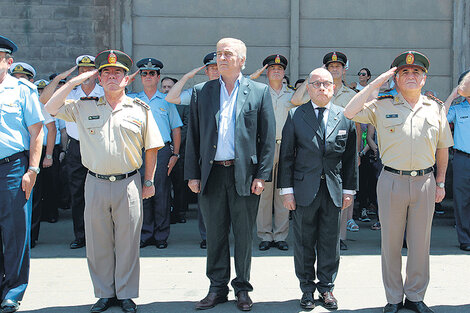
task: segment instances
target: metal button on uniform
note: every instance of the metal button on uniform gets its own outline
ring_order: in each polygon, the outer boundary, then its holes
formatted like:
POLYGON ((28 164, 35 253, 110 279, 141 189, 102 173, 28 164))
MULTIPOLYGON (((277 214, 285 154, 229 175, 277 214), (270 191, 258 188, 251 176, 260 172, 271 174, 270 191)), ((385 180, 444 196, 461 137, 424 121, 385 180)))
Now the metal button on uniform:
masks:
POLYGON ((212 159, 211 161, 209 161, 210 164, 214 164, 213 163, 212 159))
POLYGON ((216 149, 217 148, 216 145, 213 145, 213 148, 216 149))

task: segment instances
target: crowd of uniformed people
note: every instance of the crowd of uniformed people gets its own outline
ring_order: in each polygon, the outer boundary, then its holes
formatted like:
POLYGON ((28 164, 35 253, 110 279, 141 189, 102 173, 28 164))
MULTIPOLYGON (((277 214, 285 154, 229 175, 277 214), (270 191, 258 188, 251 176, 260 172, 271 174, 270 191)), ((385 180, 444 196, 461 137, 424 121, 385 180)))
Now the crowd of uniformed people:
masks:
MULTIPOLYGON (((70 244, 71 249, 86 247, 89 268, 98 301, 90 312, 101 312, 118 303, 126 313, 137 309, 132 299, 138 297, 139 249, 151 245, 159 249, 167 249, 171 223, 186 223, 189 202, 197 205, 200 249, 208 249, 208 276, 212 282, 208 296, 196 304, 196 309, 209 309, 226 300, 226 277, 215 272, 221 248, 214 217, 209 208, 222 198, 206 195, 229 176, 243 205, 256 207, 244 232, 255 225, 261 252, 270 249, 289 250, 287 239, 289 228, 293 228, 295 269, 302 290, 301 307, 311 309, 316 305, 312 294, 317 290, 324 306, 331 309, 339 307, 332 293, 341 250, 347 250, 347 232, 359 232, 358 221, 374 230, 382 230, 383 277, 388 303, 383 312, 396 312, 404 306, 417 312, 432 312, 423 302, 429 274, 429 235, 435 204, 444 198, 448 148, 453 142, 448 122, 453 124, 455 146, 453 192, 456 227, 461 250, 470 251, 470 142, 464 133, 470 129, 470 107, 464 87, 456 87, 445 103, 437 99, 434 92, 423 90, 430 63, 426 56, 417 51, 406 51, 393 60, 391 69, 371 82, 371 70, 364 66, 357 72, 357 81, 346 83, 349 60, 343 52, 331 51, 323 57, 323 66, 291 86, 285 72, 289 61, 281 54, 268 55, 260 64, 260 69, 245 78, 240 73, 244 65, 246 49, 241 41, 219 41, 216 51, 205 55, 203 63, 180 78, 162 77, 163 63, 150 56, 137 61, 137 72, 128 74, 134 61, 119 50, 106 50, 95 56, 87 54, 78 56, 74 66, 62 73, 54 73, 46 79, 39 79, 33 66, 25 62, 12 62, 17 47, 10 39, 0 36, 0 223, 3 255, 1 312, 16 312, 27 286, 30 250, 40 243, 40 222, 58 222, 61 209, 72 209, 74 236, 70 244), (240 155, 239 137, 252 135, 238 132, 239 100, 267 85, 260 93, 260 106, 243 113, 246 129, 257 123, 258 145, 269 139, 266 150, 249 156, 252 168, 267 162, 269 176, 249 176, 253 198, 246 199, 236 179, 223 171, 237 166, 240 155), (205 182, 203 148, 208 121, 202 108, 210 94, 209 83, 200 89, 185 84, 201 70, 221 89, 210 101, 220 102, 220 112, 216 112, 216 138, 210 163, 213 168, 205 182), (399 268, 402 244, 409 246, 408 275, 404 287, 399 268), (127 88, 136 78, 141 80, 143 91, 127 94, 127 88), (259 80, 263 71, 266 75, 266 85, 256 84, 245 90, 245 81, 259 80), (247 119, 248 114, 258 114, 257 122, 247 119), (303 125, 304 120, 311 114, 314 122, 303 125), (313 135, 314 154, 308 146, 313 135), (198 203, 194 193, 201 193, 198 203), (315 255, 319 262, 315 271, 315 255), (227 82, 234 76, 234 85, 227 82), (308 163, 321 164, 310 168, 308 163), (311 244, 304 240, 311 235, 311 244)), ((250 266, 235 257, 245 268, 232 283, 240 310, 249 311, 253 304, 247 292, 253 290, 248 281, 250 266)), ((237 203, 229 196, 226 201, 236 235, 237 203)), ((235 235, 235 241, 251 243, 252 238, 235 235)), ((458 83, 468 85, 469 78, 463 73, 458 83)), ((236 249, 246 249, 236 243, 236 249)))

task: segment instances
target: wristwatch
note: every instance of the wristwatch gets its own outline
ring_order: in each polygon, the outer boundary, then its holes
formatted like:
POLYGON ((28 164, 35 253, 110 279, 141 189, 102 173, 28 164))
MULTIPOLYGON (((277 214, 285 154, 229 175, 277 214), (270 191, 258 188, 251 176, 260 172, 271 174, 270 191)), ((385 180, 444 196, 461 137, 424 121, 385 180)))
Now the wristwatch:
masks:
POLYGON ((145 179, 144 184, 146 187, 150 187, 154 185, 154 182, 150 180, 146 180, 145 179))
POLYGON ((46 154, 45 157, 46 159, 51 160, 52 159, 52 155, 48 154, 46 154))
POLYGON ((180 157, 180 154, 172 153, 171 157, 172 156, 176 156, 179 160, 180 157))
POLYGON ((39 167, 35 167, 31 166, 27 169, 31 170, 37 174, 41 173, 40 172, 40 168, 39 167))
POLYGON ((445 183, 443 182, 439 182, 435 184, 440 188, 444 188, 445 187, 445 183))

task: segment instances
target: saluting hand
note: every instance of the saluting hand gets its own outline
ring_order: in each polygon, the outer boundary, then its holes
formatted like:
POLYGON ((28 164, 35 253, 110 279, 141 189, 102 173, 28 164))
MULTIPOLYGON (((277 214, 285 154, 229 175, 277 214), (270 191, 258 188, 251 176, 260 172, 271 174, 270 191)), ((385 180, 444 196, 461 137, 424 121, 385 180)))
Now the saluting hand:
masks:
POLYGON ((204 68, 205 68, 205 64, 204 66, 198 67, 185 74, 184 77, 185 75, 187 79, 192 79, 196 74, 198 72, 204 68))
POLYGON ((370 87, 374 89, 378 89, 395 74, 397 67, 394 67, 389 70, 385 72, 380 75, 369 84, 370 87))
POLYGON ((259 78, 260 76, 268 66, 268 64, 266 64, 266 65, 256 71, 252 74, 250 75, 250 79, 254 80, 255 79, 259 78))
POLYGON ((65 71, 57 75, 55 79, 60 80, 62 80, 68 77, 71 73, 76 70, 78 66, 76 65, 74 66, 68 70, 65 71))
POLYGON ((128 85, 129 85, 136 80, 135 79, 135 78, 140 71, 141 70, 138 70, 129 76, 129 80, 127 84, 128 85))
POLYGON ((85 72, 79 75, 72 78, 69 82, 74 85, 77 86, 81 84, 88 79, 95 77, 98 73, 98 70, 96 69, 94 70, 85 72))

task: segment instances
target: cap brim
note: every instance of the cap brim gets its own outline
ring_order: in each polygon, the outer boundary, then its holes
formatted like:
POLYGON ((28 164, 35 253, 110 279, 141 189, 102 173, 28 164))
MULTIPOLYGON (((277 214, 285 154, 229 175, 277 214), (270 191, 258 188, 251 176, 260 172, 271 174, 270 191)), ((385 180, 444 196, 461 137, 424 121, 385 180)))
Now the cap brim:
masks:
POLYGON ((76 66, 81 67, 95 67, 95 64, 79 64, 76 66))
POLYGON ((116 67, 124 69, 127 71, 129 71, 129 67, 128 69, 127 67, 123 65, 118 63, 113 63, 115 64, 104 64, 99 67, 98 70, 100 70, 107 67, 116 67))
POLYGON ((285 70, 287 66, 288 65, 286 65, 282 63, 268 62, 267 65, 268 67, 272 65, 279 65, 283 67, 284 69, 285 70))
POLYGON ((423 70, 423 71, 427 73, 427 71, 428 71, 424 65, 412 64, 405 64, 397 66, 396 72, 397 71, 398 71, 404 67, 417 67, 423 70))

